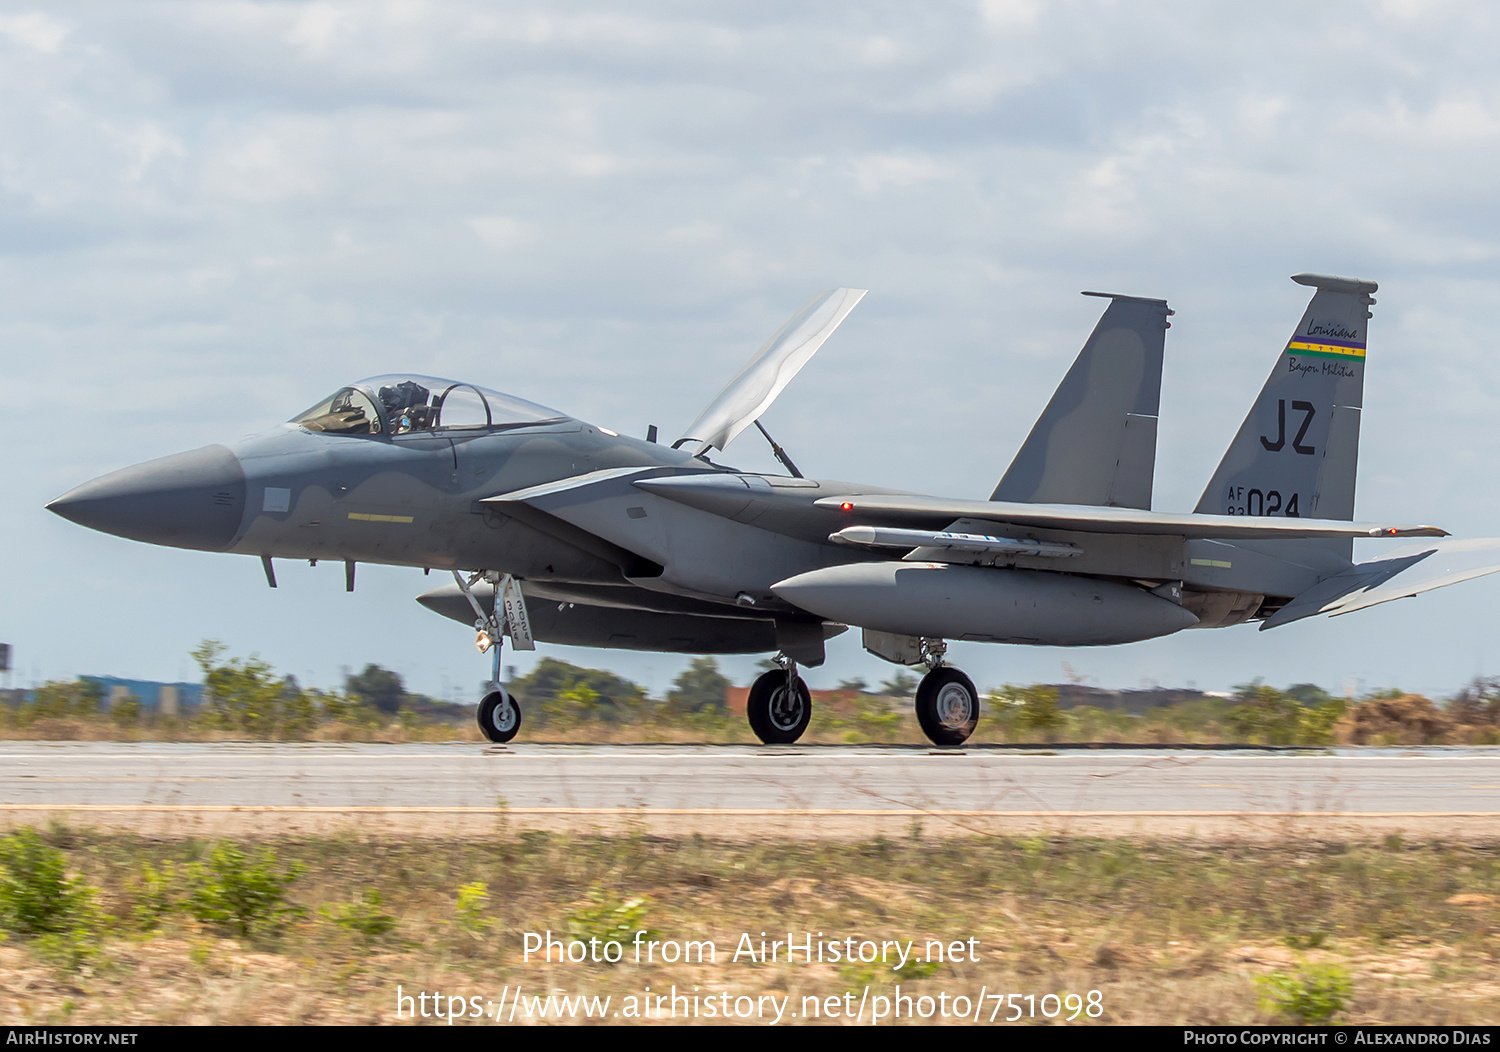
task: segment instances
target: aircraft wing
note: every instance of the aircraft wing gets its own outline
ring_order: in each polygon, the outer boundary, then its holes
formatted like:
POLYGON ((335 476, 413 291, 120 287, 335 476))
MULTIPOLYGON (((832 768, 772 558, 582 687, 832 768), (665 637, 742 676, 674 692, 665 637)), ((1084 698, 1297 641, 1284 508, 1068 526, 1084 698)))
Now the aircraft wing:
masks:
POLYGON ((895 524, 908 524, 941 528, 958 518, 984 520, 1020 526, 1098 533, 1177 536, 1194 539, 1260 539, 1323 537, 1445 537, 1447 533, 1437 527, 1298 518, 1162 513, 1137 509, 962 500, 889 494, 853 495, 820 498, 815 505, 895 524))
POLYGON ((618 544, 601 535, 590 521, 575 522, 568 512, 574 505, 583 504, 633 475, 652 470, 648 467, 624 467, 598 470, 484 498, 477 503, 491 506, 556 539, 618 566, 627 577, 650 576, 661 573, 661 566, 628 544, 618 544))
POLYGON ((1327 613, 1335 616, 1483 576, 1500 571, 1500 537, 1469 540, 1443 540, 1405 547, 1376 560, 1359 564, 1319 582, 1263 622, 1260 627, 1264 630, 1318 614, 1327 613))
POLYGON ((721 450, 766 411, 786 386, 806 364, 865 294, 866 290, 841 288, 816 295, 769 340, 703 411, 673 447, 688 446, 693 456, 701 455, 711 447, 721 450))

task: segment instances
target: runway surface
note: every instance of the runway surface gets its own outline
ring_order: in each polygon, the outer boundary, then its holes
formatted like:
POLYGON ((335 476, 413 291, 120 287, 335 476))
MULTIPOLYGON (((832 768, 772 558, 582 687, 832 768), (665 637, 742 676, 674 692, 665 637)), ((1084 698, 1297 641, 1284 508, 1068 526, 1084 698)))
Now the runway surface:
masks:
POLYGON ((0 745, 0 814, 12 824, 65 815, 72 821, 180 835, 220 830, 313 831, 347 827, 407 834, 483 834, 506 826, 611 831, 623 828, 731 834, 862 835, 922 826, 924 833, 1029 833, 1235 835, 1340 834, 1385 832, 1472 837, 1500 836, 1500 748, 1348 749, 1330 753, 1059 750, 1051 755, 983 747, 956 751, 906 747, 585 746, 440 744, 79 743, 11 742, 0 745))

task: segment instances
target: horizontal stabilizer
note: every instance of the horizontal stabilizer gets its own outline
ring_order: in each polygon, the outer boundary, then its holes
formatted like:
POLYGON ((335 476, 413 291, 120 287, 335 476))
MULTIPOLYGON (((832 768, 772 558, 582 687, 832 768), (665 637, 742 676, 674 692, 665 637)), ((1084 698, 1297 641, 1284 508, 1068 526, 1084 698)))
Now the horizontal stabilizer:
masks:
POLYGON ((825 497, 815 502, 817 506, 896 523, 942 527, 959 517, 1041 528, 1100 533, 1178 536, 1188 538, 1268 540, 1313 537, 1445 537, 1446 531, 1427 525, 1402 525, 1281 517, 1161 513, 1135 509, 962 500, 904 495, 869 494, 825 497))
POLYGON ((1476 578, 1500 571, 1500 537, 1469 540, 1446 540, 1408 546, 1379 559, 1359 564, 1321 581, 1286 605, 1261 624, 1262 631, 1317 614, 1339 615, 1476 578))
POLYGON ((761 416, 834 331, 865 294, 866 290, 841 288, 816 295, 772 337, 704 410, 673 447, 687 446, 694 456, 703 455, 710 447, 722 450, 741 432, 761 416))

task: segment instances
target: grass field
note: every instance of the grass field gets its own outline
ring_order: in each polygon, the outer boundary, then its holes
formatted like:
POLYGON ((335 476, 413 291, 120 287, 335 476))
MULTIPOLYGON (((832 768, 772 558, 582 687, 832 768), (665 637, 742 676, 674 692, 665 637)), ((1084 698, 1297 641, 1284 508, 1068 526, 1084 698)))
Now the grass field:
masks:
POLYGON ((718 1021, 725 1013, 764 1023, 839 1022, 900 1010, 920 1023, 1003 1020, 1165 1024, 1312 1021, 1451 1024, 1492 1022, 1500 1012, 1500 845, 1403 841, 1255 843, 981 837, 931 839, 914 827, 906 836, 861 841, 569 835, 509 831, 499 818, 493 836, 463 840, 334 837, 293 840, 155 840, 59 826, 0 840, 0 917, 11 936, 0 949, 0 1015, 15 1023, 373 1023, 480 1013, 514 1023, 630 1019, 670 1020, 674 986, 678 1021, 718 1021), (616 942, 620 963, 526 960, 527 933, 544 946, 547 932, 576 955, 608 955, 616 942), (802 959, 805 938, 823 947, 823 961, 802 959), (841 959, 882 950, 888 962, 841 959), (941 944, 942 962, 922 959, 941 944))

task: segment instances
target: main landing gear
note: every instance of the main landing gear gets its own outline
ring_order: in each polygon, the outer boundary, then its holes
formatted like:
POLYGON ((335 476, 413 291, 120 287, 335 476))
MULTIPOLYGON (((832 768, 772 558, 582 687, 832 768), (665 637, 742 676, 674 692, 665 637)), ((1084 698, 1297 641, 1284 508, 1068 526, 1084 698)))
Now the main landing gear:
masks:
POLYGON ((919 724, 930 741, 939 746, 958 746, 967 741, 976 728, 979 716, 978 693, 971 679, 960 670, 942 664, 947 645, 940 640, 922 639, 921 644, 922 658, 929 670, 918 686, 915 699, 915 709, 919 724))
POLYGON ((978 694, 971 679, 958 669, 939 665, 922 678, 916 693, 915 705, 918 721, 925 735, 937 746, 960 746, 971 736, 977 725, 979 713, 978 694))
POLYGON ((748 721, 753 732, 764 744, 791 744, 798 740, 808 727, 813 709, 807 685, 797 673, 795 661, 780 654, 776 660, 781 667, 766 672, 756 679, 750 689, 747 702, 748 721))
MULTIPOLYGON (((976 729, 980 712, 979 696, 972 680, 962 671, 942 664, 947 645, 936 639, 921 639, 919 661, 929 668, 916 690, 915 711, 924 734, 936 745, 950 747, 963 745, 976 729)), ((780 667, 763 673, 751 686, 747 702, 747 717, 752 731, 764 744, 792 744, 802 736, 810 722, 812 707, 809 691, 796 670, 796 663, 784 654, 775 658, 780 667)))

